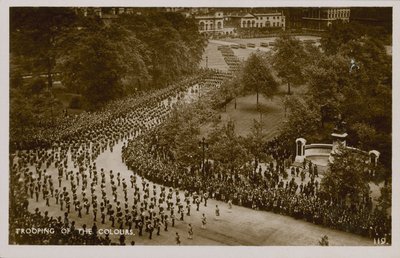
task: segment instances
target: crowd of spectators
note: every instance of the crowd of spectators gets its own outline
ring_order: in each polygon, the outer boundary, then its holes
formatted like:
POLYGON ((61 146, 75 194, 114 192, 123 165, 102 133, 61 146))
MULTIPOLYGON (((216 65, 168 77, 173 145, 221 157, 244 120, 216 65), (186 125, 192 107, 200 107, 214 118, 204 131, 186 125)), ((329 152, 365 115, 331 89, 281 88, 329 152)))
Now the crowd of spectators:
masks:
POLYGON ((190 193, 207 193, 211 198, 258 210, 263 210, 289 216, 327 227, 357 234, 371 238, 385 237, 390 242, 391 234, 391 218, 386 216, 378 207, 374 206, 370 196, 364 196, 357 202, 348 203, 333 196, 321 191, 318 167, 309 161, 299 167, 291 166, 291 156, 284 146, 280 144, 279 138, 274 139, 267 143, 265 150, 273 160, 266 167, 258 166, 255 171, 253 163, 246 165, 234 172, 226 170, 215 162, 211 165, 205 165, 205 170, 194 171, 195 164, 190 167, 180 167, 166 159, 154 159, 163 155, 153 153, 161 149, 153 147, 154 143, 151 139, 151 133, 140 137, 130 142, 123 152, 123 158, 129 168, 145 178, 162 185, 186 190, 190 193))

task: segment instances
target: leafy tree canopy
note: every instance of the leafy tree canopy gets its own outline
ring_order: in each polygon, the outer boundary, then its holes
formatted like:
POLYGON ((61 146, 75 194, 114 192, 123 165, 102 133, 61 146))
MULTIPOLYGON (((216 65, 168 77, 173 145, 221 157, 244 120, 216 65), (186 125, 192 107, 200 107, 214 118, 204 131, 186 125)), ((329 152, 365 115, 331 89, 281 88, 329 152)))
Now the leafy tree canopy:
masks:
POLYGON ((278 75, 288 86, 288 94, 290 94, 290 86, 292 85, 296 86, 304 83, 304 78, 302 72, 307 60, 307 55, 301 42, 301 41, 291 36, 284 34, 276 40, 275 52, 273 56, 273 68, 277 71, 278 75))
POLYGON ((278 84, 275 80, 271 72, 271 67, 269 64, 267 56, 259 51, 251 54, 245 62, 243 69, 242 78, 241 78, 243 86, 245 92, 250 93, 257 93, 257 107, 258 105, 258 98, 259 94, 263 94, 266 98, 272 98, 275 93, 276 93, 278 88, 278 84))
POLYGON ((334 196, 332 197, 338 198, 343 201, 347 198, 351 198, 351 200, 356 201, 362 196, 369 196, 369 187, 368 183, 369 181, 368 172, 369 166, 366 162, 368 157, 351 150, 341 145, 336 153, 333 155, 334 161, 329 164, 329 169, 322 180, 321 183, 322 190, 334 196))

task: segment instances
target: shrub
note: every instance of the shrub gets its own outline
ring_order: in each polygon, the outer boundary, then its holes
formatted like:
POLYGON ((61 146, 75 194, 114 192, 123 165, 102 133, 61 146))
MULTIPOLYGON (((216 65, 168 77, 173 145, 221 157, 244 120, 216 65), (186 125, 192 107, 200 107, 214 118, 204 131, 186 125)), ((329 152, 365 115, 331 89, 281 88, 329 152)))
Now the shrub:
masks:
POLYGON ((46 86, 46 82, 42 79, 43 78, 37 77, 30 83, 30 89, 33 94, 38 94, 42 92, 46 86))
POLYGON ((69 108, 76 109, 82 108, 81 107, 81 97, 77 96, 73 96, 70 101, 69 106, 69 108))

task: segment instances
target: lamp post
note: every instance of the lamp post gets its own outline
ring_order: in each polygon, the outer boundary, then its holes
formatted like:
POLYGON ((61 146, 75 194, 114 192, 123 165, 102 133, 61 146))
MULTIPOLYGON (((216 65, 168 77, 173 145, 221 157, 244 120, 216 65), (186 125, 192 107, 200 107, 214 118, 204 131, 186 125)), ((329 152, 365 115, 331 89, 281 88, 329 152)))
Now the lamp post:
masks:
POLYGON ((206 56, 206 68, 208 68, 208 56, 206 56))
POLYGON ((201 81, 198 85, 198 98, 202 97, 201 96, 202 83, 201 81))
POLYGON ((199 140, 199 148, 203 149, 202 150, 202 172, 204 176, 205 170, 205 152, 207 148, 208 150, 208 143, 206 142, 204 136, 200 142, 199 140))

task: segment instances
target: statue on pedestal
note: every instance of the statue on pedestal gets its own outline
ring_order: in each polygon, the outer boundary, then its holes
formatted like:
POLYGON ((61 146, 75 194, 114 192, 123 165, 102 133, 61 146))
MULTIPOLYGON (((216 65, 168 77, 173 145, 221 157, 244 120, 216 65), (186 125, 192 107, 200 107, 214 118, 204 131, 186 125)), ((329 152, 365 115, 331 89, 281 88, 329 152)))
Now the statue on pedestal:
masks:
POLYGON ((340 113, 334 118, 336 118, 334 132, 336 134, 342 134, 346 133, 346 124, 347 124, 343 119, 340 113))

